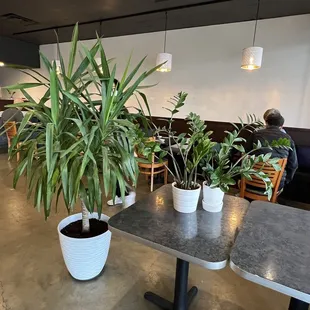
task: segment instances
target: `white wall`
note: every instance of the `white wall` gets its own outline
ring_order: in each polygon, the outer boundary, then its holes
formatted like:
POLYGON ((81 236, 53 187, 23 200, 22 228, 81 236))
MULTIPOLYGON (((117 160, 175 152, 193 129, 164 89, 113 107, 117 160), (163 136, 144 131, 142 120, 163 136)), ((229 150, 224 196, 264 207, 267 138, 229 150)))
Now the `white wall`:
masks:
MULTIPOLYGON (((180 113, 178 117, 184 117, 191 111, 200 114, 204 120, 237 121, 237 116, 243 116, 247 113, 254 113, 261 116, 266 109, 272 107, 280 109, 286 120, 286 126, 310 128, 310 79, 309 75, 310 65, 310 15, 296 16, 260 21, 258 25, 256 44, 264 47, 263 67, 259 70, 251 72, 240 70, 241 53, 242 49, 251 45, 253 33, 254 22, 247 22, 169 31, 167 38, 167 51, 173 53, 173 68, 171 73, 156 73, 148 79, 147 84, 159 83, 159 85, 146 91, 153 115, 166 116, 167 112, 161 108, 166 105, 166 99, 180 91, 185 91, 189 93, 187 104, 180 113)), ((133 50, 133 63, 137 63, 143 56, 148 55, 144 69, 154 66, 157 53, 162 51, 164 34, 160 32, 145 34, 103 39, 108 58, 115 58, 118 66, 118 77, 123 70, 129 54, 133 50)), ((20 74, 9 69, 0 68, 0 86, 26 80, 20 74)), ((54 45, 45 45, 40 48, 50 59, 54 58, 54 45)), ((70 43, 62 43, 61 48, 66 60, 68 58, 70 43)), ((93 40, 82 42, 88 46, 92 46, 93 40)), ((32 95, 39 96, 43 93, 38 91, 32 95)))

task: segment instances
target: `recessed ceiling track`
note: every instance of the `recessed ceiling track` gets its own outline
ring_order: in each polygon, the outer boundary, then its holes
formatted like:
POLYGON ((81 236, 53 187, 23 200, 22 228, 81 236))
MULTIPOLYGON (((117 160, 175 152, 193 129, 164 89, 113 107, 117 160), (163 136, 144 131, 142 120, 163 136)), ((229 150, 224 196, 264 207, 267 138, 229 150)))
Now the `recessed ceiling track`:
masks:
MULTIPOLYGON (((79 23, 79 25, 84 25, 103 22, 128 18, 140 16, 148 15, 156 13, 166 12, 178 10, 182 9, 186 9, 195 7, 204 6, 220 3, 229 2, 234 1, 232 0, 208 0, 210 1, 205 1, 193 4, 186 5, 169 8, 165 8, 156 10, 149 11, 126 15, 114 17, 103 19, 79 23)), ((59 29, 63 28, 72 27, 75 25, 73 24, 67 24, 69 25, 58 26, 56 25, 52 27, 44 28, 33 30, 14 33, 14 35, 19 35, 32 33, 50 30, 52 30, 56 28, 59 29)))

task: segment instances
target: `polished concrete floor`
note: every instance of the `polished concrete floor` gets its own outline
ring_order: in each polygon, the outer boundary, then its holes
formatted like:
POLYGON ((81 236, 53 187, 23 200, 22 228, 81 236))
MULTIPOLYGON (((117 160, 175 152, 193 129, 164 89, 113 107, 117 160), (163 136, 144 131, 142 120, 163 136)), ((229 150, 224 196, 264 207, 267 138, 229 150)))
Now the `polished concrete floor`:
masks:
MULTIPOLYGON (((12 189, 12 176, 10 172, 13 167, 7 160, 7 155, 0 155, 0 310, 100 310, 132 310, 143 309, 156 310, 157 308, 143 299, 144 291, 151 290, 171 300, 173 295, 175 264, 174 258, 147 247, 117 236, 113 236, 109 255, 105 269, 101 276, 90 282, 79 282, 71 278, 64 265, 58 241, 56 229, 57 224, 66 214, 65 208, 60 204, 58 214, 53 213, 47 222, 44 221, 43 213, 39 213, 26 201, 25 184, 20 184, 16 190, 12 189)), ((220 271, 210 271, 191 264, 190 275, 190 284, 199 286, 199 292, 191 308, 193 310, 286 310, 290 298, 281 294, 247 281, 234 274, 228 267, 220 271)), ((138 191, 138 198, 148 193, 148 188, 144 178, 138 191)), ((112 215, 119 211, 120 207, 105 207, 105 214, 112 215)))

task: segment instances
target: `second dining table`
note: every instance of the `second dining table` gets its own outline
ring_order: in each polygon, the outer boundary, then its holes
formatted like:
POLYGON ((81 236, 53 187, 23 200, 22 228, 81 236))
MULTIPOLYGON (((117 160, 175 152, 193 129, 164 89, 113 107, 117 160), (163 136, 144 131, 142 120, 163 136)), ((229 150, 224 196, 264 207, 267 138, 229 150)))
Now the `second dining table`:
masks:
POLYGON ((310 224, 310 212, 278 204, 260 201, 253 201, 244 219, 242 227, 233 247, 231 255, 230 267, 240 276, 248 280, 284 294, 290 296, 291 300, 289 306, 289 310, 308 310, 310 301, 310 233, 309 222, 310 224))

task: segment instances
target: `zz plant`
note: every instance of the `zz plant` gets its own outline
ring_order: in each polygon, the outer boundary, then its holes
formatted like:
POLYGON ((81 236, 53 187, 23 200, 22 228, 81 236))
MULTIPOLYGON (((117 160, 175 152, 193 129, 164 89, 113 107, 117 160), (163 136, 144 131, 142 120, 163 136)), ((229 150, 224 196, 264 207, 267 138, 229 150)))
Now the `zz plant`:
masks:
MULTIPOLYGON (((260 163, 271 165, 277 170, 281 169, 278 163, 279 158, 271 158, 271 153, 256 156, 255 153, 261 150, 267 151, 273 148, 290 148, 290 143, 288 139, 281 139, 273 141, 270 145, 263 145, 259 142, 250 151, 246 151, 243 145, 247 142, 242 136, 243 131, 248 131, 252 133, 264 125, 253 115, 248 115, 246 124, 240 119, 241 125, 231 124, 236 128, 232 132, 224 131, 227 135, 222 143, 212 141, 212 131, 206 131, 207 127, 197 114, 192 113, 186 118, 190 133, 187 136, 186 133, 177 134, 172 128, 175 116, 184 105, 188 94, 181 92, 169 101, 173 109, 165 108, 171 115, 169 119, 162 119, 167 122, 167 126, 156 128, 156 134, 168 137, 168 146, 166 150, 157 153, 157 157, 161 159, 168 154, 172 161, 174 170, 168 169, 173 176, 177 187, 181 189, 194 189, 198 187, 198 179, 201 175, 206 182, 206 185, 212 188, 218 187, 224 192, 228 192, 230 186, 235 185, 237 176, 242 176, 250 180, 252 174, 263 180, 266 186, 266 192, 271 198, 272 190, 272 184, 267 174, 261 170, 255 170, 255 164, 260 163), (232 162, 232 155, 233 151, 238 151, 242 154, 236 162, 232 162)), ((149 147, 150 151, 155 151, 149 147)))
POLYGON ((246 130, 252 133, 262 127, 264 125, 253 115, 248 115, 247 119, 247 123, 245 123, 240 119, 241 125, 231 124, 236 128, 232 132, 226 131, 227 136, 224 139, 222 143, 220 143, 207 154, 200 163, 202 170, 202 174, 206 182, 206 185, 215 188, 219 187, 224 192, 228 192, 230 187, 236 184, 236 177, 240 176, 252 181, 252 176, 255 176, 264 181, 266 188, 266 193, 270 200, 272 193, 272 184, 270 178, 262 171, 265 164, 271 165, 276 171, 282 170, 278 164, 279 158, 271 158, 271 153, 256 155, 254 155, 263 150, 267 152, 273 148, 290 148, 290 141, 287 139, 274 140, 270 145, 264 144, 263 146, 259 141, 251 150, 246 151, 243 145, 247 143, 246 139, 240 136, 246 130), (232 154, 234 150, 239 151, 241 154, 240 158, 235 162, 232 161, 232 154), (263 163, 262 168, 258 170, 255 169, 255 165, 259 163, 263 163))
POLYGON ((168 122, 166 127, 156 128, 156 134, 161 135, 168 136, 168 146, 167 151, 161 152, 159 156, 160 159, 167 155, 171 158, 174 167, 173 171, 168 168, 174 179, 178 188, 187 190, 196 189, 198 186, 198 166, 202 159, 209 154, 216 143, 211 141, 210 137, 213 132, 205 132, 206 126, 200 118, 200 116, 194 113, 190 113, 186 119, 189 127, 189 132, 188 136, 184 133, 177 135, 175 131, 172 128, 175 116, 179 111, 179 110, 185 103, 187 97, 187 93, 181 92, 177 95, 170 99, 169 103, 172 105, 172 109, 165 108, 171 115, 169 119, 164 121, 168 122), (179 162, 176 155, 180 155, 181 160, 179 162))

